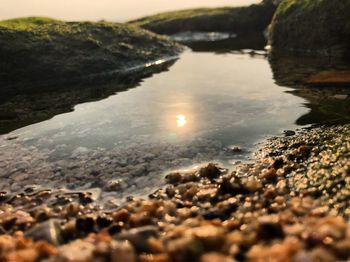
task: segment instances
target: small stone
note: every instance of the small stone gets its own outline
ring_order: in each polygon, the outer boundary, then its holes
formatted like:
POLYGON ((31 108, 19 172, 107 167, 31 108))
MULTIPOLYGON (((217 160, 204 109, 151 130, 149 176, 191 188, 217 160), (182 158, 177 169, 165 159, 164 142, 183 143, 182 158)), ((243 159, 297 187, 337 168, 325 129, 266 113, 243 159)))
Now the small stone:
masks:
POLYGON ((234 177, 232 178, 223 178, 223 179, 219 184, 219 192, 222 194, 229 194, 234 195, 243 194, 247 193, 247 191, 242 184, 239 178, 234 177))
POLYGON ((87 241, 81 240, 80 239, 72 242, 68 244, 62 246, 58 248, 58 254, 57 261, 93 261, 95 246, 94 244, 87 241))
POLYGON ((158 228, 153 226, 146 226, 137 228, 122 232, 114 237, 117 240, 126 240, 130 242, 135 248, 138 252, 149 252, 150 248, 148 244, 148 240, 152 237, 158 237, 159 233, 158 228))
POLYGON ((210 179, 214 179, 218 177, 221 173, 220 169, 214 164, 210 163, 205 167, 200 169, 199 173, 201 177, 209 178, 210 179))
POLYGON ((183 238, 172 240, 167 243, 166 249, 169 254, 171 261, 177 262, 192 261, 197 261, 199 257, 200 257, 204 250, 202 243, 198 240, 192 238, 186 237, 188 238, 183 238))
POLYGON ((186 235, 189 235, 195 238, 200 240, 205 248, 205 250, 215 250, 220 249, 222 245, 223 245, 225 240, 224 237, 224 232, 222 228, 214 226, 208 225, 209 226, 204 226, 195 228, 193 229, 187 230, 186 235))
POLYGON ((25 233, 25 237, 30 238, 31 238, 36 241, 43 240, 44 240, 51 244, 56 245, 63 243, 62 232, 62 230, 60 224, 58 220, 50 219, 50 220, 40 223, 36 225, 31 229, 25 233))
POLYGON ((286 137, 290 136, 294 136, 296 134, 295 131, 291 130, 287 130, 283 131, 283 132, 286 137))
POLYGON ((125 241, 121 242, 113 241, 111 244, 111 262, 121 262, 119 261, 126 262, 136 262, 137 260, 134 248, 133 247, 130 243, 131 242, 125 241))
POLYGON ((182 175, 180 173, 176 172, 174 173, 168 174, 165 178, 166 182, 170 184, 176 184, 180 183, 182 179, 182 175))
POLYGON ((251 193, 257 192, 258 191, 262 189, 263 187, 262 183, 258 180, 249 180, 244 183, 245 190, 246 189, 251 193))
POLYGON ((257 232, 257 236, 259 239, 266 240, 279 239, 283 239, 285 235, 282 227, 280 223, 278 222, 276 217, 264 217, 259 219, 259 224, 257 232))
POLYGON ((235 261, 231 258, 227 256, 223 255, 219 253, 207 253, 209 254, 202 255, 200 259, 200 262, 233 262, 235 261))

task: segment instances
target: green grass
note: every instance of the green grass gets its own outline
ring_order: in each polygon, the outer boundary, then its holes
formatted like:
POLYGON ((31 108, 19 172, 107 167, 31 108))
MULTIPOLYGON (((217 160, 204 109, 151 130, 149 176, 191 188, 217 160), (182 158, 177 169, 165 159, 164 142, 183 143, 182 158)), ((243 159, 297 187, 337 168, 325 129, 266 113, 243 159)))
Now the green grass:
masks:
POLYGON ((230 14, 232 10, 232 8, 225 7, 223 8, 204 8, 184 10, 169 12, 162 13, 147 17, 128 22, 131 24, 142 27, 143 26, 152 23, 164 22, 168 22, 173 20, 184 19, 189 19, 197 17, 209 16, 224 15, 230 14))
POLYGON ((7 20, 0 21, 0 27, 4 27, 9 29, 18 30, 32 30, 38 27, 39 26, 52 25, 53 23, 58 24, 62 24, 63 22, 61 21, 46 17, 28 17, 24 18, 19 18, 7 20))

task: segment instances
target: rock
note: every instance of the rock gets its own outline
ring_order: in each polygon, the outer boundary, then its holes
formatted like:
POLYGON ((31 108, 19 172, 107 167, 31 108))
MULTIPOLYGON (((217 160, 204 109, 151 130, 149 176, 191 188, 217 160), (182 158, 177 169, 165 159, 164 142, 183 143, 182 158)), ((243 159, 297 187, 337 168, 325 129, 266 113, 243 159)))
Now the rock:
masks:
POLYGON ((138 260, 137 259, 134 248, 133 247, 128 241, 119 242, 113 241, 111 245, 111 262, 135 262, 138 260))
POLYGON ((349 53, 350 39, 350 26, 348 18, 350 15, 350 2, 341 0, 332 0, 334 1, 323 0, 315 2, 314 0, 292 0, 288 1, 282 1, 277 10, 271 24, 269 38, 270 43, 275 50, 288 50, 296 52, 301 51, 312 53, 316 55, 322 54, 334 57, 336 56, 345 58, 349 53), (319 30, 314 30, 316 25, 319 30))
POLYGON ((293 257, 299 252, 301 248, 301 244, 298 239, 294 238, 287 238, 282 242, 278 242, 274 244, 268 246, 262 245, 255 245, 248 251, 247 256, 247 260, 254 262, 263 261, 293 261, 293 257))
POLYGON ((263 188, 263 184, 258 180, 254 179, 253 180, 249 180, 245 182, 243 186, 244 186, 245 189, 251 193, 253 193, 262 189, 263 188))
POLYGON ((260 239, 264 240, 283 239, 285 235, 282 227, 280 223, 278 222, 276 217, 264 217, 259 219, 259 223, 257 233, 257 237, 260 239))
POLYGON ((58 252, 58 261, 93 261, 95 246, 94 244, 87 241, 81 240, 80 239, 72 242, 63 246, 59 247, 58 252))
POLYGON ((74 150, 73 151, 71 155, 72 158, 75 158, 82 155, 87 154, 90 150, 87 148, 83 147, 79 147, 74 150))
POLYGON ((194 237, 196 239, 200 240, 204 247, 206 251, 213 250, 220 250, 225 241, 223 228, 218 227, 209 225, 207 226, 203 226, 187 230, 186 235, 194 237))
POLYGON ((225 177, 219 184, 219 193, 222 194, 228 194, 235 195, 248 193, 245 187, 243 185, 240 179, 235 177, 231 178, 225 177))
POLYGON ((28 231, 25 234, 26 237, 31 238, 36 241, 43 240, 44 240, 54 245, 58 245, 63 243, 62 232, 61 226, 58 220, 52 219, 51 219, 47 221, 36 225, 28 231))
POLYGON ((283 131, 283 132, 286 137, 290 136, 294 136, 296 134, 295 131, 291 130, 287 130, 283 131))
MULTIPOLYGON (((1 82, 17 86, 21 93, 36 90, 42 92, 42 88, 35 84, 39 82, 54 83, 71 83, 78 79, 91 82, 98 75, 106 78, 108 74, 102 74, 113 70, 117 72, 113 75, 120 77, 129 69, 135 75, 141 73, 129 68, 140 66, 142 70, 142 64, 151 62, 166 57, 177 55, 183 48, 166 39, 136 28, 131 28, 122 24, 102 22, 65 22, 48 18, 38 17, 29 17, 1 22, 0 31, 2 43, 7 43, 1 46, 0 53, 1 58, 0 67, 7 69, 2 74, 1 82), (126 49, 121 45, 121 41, 134 47, 136 49, 126 49), (18 59, 26 61, 20 70, 16 63, 18 59), (16 76, 21 79, 24 84, 20 84, 13 80, 16 76), (25 41, 21 38, 26 35, 25 41), (71 52, 66 52, 67 47, 71 52), (137 48, 141 52, 135 52, 137 48), (126 64, 130 67, 126 69, 126 64), (47 52, 40 51, 45 49, 47 52)), ((45 109, 52 106, 45 101, 38 109, 45 109)), ((154 68, 148 68, 148 72, 153 72, 154 68)), ((65 102, 70 99, 64 98, 65 102)), ((38 103, 34 104, 38 108, 38 103)))
POLYGON ((143 226, 145 227, 141 227, 128 230, 129 231, 124 231, 117 235, 115 237, 116 240, 126 240, 130 242, 135 248, 137 252, 149 252, 149 247, 148 242, 149 238, 153 237, 157 237, 159 233, 158 228, 153 226, 143 226))
POLYGON ((18 171, 22 171, 27 170, 30 166, 30 164, 29 163, 25 161, 20 161, 22 162, 17 162, 14 166, 18 171))
POLYGON ((115 180, 111 180, 106 183, 105 189, 108 191, 113 191, 125 189, 127 186, 125 182, 121 179, 113 179, 115 180))
POLYGON ((239 35, 245 35, 260 34, 262 37, 264 31, 269 24, 276 9, 275 5, 269 2, 264 2, 262 3, 244 7, 232 8, 217 8, 199 9, 170 12, 143 18, 129 22, 133 25, 139 26, 156 33, 170 35, 178 33, 186 33, 183 31, 196 32, 232 32, 239 35))
POLYGON ((93 218, 91 217, 86 217, 84 218, 78 218, 76 221, 76 229, 78 234, 80 235, 84 235, 94 231, 95 222, 93 218))
POLYGON ((234 147, 229 148, 230 152, 235 153, 241 153, 243 151, 242 148, 241 148, 237 146, 232 146, 234 147))
POLYGON ((201 256, 200 261, 201 262, 234 262, 234 260, 232 258, 219 253, 214 253, 214 252, 212 253, 208 253, 204 255, 201 256))
POLYGON ((197 260, 203 252, 204 248, 201 242, 198 240, 191 238, 182 238, 178 239, 172 240, 167 243, 166 250, 169 254, 171 261, 177 262, 190 261, 197 261, 197 260))
POLYGON ((176 173, 171 173, 166 176, 165 179, 167 183, 172 184, 176 184, 181 182, 182 180, 182 175, 178 172, 174 172, 176 173))
POLYGON ((200 176, 203 177, 210 179, 214 179, 218 177, 221 173, 221 170, 214 164, 210 163, 205 167, 200 169, 199 172, 200 176))

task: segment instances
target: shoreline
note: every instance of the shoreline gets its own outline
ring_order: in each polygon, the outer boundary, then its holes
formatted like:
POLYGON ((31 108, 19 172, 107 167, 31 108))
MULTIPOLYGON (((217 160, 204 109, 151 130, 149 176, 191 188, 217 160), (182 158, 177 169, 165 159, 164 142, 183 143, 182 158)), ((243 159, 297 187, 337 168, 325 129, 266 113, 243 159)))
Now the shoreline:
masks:
POLYGON ((268 258, 277 261, 301 261, 322 258, 326 261, 345 260, 349 257, 350 235, 350 226, 348 222, 350 210, 346 203, 349 196, 350 146, 350 124, 332 127, 317 127, 288 137, 272 138, 257 153, 257 158, 253 164, 243 164, 235 168, 232 173, 211 164, 194 172, 180 173, 171 173, 166 178, 167 187, 156 190, 148 199, 129 198, 127 202, 116 210, 102 210, 94 203, 93 195, 85 192, 61 193, 32 189, 27 189, 27 193, 11 198, 5 194, 1 195, 0 225, 6 235, 0 236, 0 257, 5 259, 16 258, 20 262, 23 254, 31 254, 33 259, 26 257, 27 261, 46 258, 50 261, 93 261, 99 258, 114 261, 121 257, 126 261, 196 261, 232 261, 237 260, 260 261, 268 258), (23 238, 23 233, 17 231, 22 231, 26 237, 35 238, 34 242, 23 238), (49 244, 40 240, 47 240, 49 244))

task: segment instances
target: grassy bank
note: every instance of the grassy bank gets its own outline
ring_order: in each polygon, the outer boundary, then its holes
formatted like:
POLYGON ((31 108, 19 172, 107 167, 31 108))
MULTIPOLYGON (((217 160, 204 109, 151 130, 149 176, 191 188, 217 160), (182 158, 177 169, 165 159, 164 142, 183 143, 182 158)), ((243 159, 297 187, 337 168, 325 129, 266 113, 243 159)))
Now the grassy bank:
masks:
POLYGON ((283 0, 276 12, 271 25, 270 36, 270 41, 275 49, 298 51, 320 54, 331 56, 339 56, 348 57, 350 44, 350 24, 349 20, 350 14, 350 0, 337 0, 333 1, 325 0, 316 1, 312 0, 283 0))
POLYGON ((134 21, 129 22, 129 24, 141 27, 148 30, 161 34, 167 34, 167 35, 185 31, 221 31, 232 32, 240 34, 262 33, 269 24, 276 8, 275 5, 268 1, 265 3, 257 4, 245 7, 231 8, 209 8, 195 9, 164 13, 139 19, 134 21))
POLYGON ((30 85, 36 89, 37 84, 42 83, 61 84, 85 76, 113 70, 120 71, 165 57, 178 54, 182 48, 164 38, 149 32, 126 25, 103 22, 96 23, 86 22, 65 22, 48 18, 31 17, 9 20, 0 22, 0 65, 1 69, 0 78, 2 89, 6 88, 10 89, 21 88, 27 89, 30 85))

